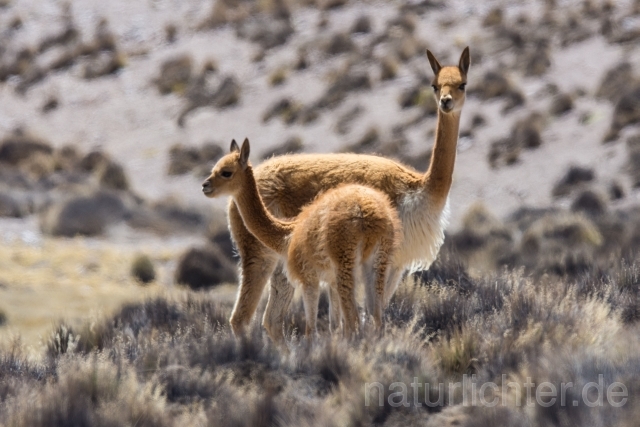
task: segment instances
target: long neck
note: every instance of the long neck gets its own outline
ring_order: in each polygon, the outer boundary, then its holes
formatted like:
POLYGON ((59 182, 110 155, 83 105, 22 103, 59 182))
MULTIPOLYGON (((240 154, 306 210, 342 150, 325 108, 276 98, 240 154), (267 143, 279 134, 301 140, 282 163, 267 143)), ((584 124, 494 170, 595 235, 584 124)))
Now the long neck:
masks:
POLYGON ((455 161, 460 119, 460 111, 446 114, 438 110, 438 117, 436 131, 436 138, 430 162, 429 168, 424 176, 424 181, 425 189, 429 194, 433 200, 444 205, 448 196, 451 185, 455 161))
POLYGON ((263 202, 258 190, 256 181, 251 166, 247 166, 245 184, 242 189, 234 198, 236 204, 245 225, 252 234, 266 246, 278 253, 283 253, 287 250, 288 244, 287 239, 293 229, 293 223, 282 221, 270 214, 263 202))

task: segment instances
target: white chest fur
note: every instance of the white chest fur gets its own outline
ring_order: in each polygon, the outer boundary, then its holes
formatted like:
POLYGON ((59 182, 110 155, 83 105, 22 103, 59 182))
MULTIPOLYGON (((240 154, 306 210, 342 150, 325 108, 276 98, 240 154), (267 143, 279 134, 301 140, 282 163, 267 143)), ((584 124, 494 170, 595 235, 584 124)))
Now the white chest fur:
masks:
POLYGON ((398 208, 403 230, 403 241, 394 261, 394 265, 403 269, 407 269, 411 272, 428 269, 437 256, 439 250, 444 241, 444 231, 448 225, 449 213, 449 201, 448 198, 443 208, 439 208, 429 200, 429 196, 423 192, 405 194, 401 199, 398 208))

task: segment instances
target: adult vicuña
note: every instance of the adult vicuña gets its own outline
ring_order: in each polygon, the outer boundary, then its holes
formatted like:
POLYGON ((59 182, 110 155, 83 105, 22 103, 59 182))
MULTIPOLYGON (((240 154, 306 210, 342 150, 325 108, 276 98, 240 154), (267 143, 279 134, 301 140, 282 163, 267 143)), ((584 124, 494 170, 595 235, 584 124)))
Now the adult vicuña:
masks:
MULTIPOLYGON (((374 283, 366 283, 366 292, 371 295, 374 320, 377 326, 381 325, 385 286, 389 276, 389 264, 395 253, 401 235, 398 215, 386 195, 372 188, 354 184, 348 184, 331 189, 318 196, 314 201, 302 209, 297 217, 289 221, 280 220, 271 215, 262 201, 249 159, 250 145, 246 138, 240 149, 234 139, 231 144, 231 152, 218 161, 202 189, 208 197, 231 195, 248 230, 267 247, 284 257, 288 279, 293 283, 302 287, 306 319, 306 335, 315 335, 320 281, 333 285, 335 293, 338 297, 345 331, 350 334, 360 325, 355 297, 356 278, 365 266, 373 267, 374 283)), ((338 311, 333 306, 331 312, 338 311)))
MULTIPOLYGON (((426 52, 435 76, 432 84, 439 105, 435 141, 428 171, 423 174, 389 159, 367 155, 345 154, 289 155, 272 158, 259 166, 254 171, 259 190, 265 204, 272 214, 278 217, 296 217, 304 206, 312 201, 318 194, 345 183, 363 184, 379 190, 386 194, 398 211, 403 231, 403 244, 392 260, 391 277, 384 297, 388 302, 404 271, 428 268, 435 258, 444 239, 444 229, 448 221, 448 196, 452 181, 461 112, 465 99, 465 88, 470 62, 468 46, 461 54, 458 66, 441 66, 431 51, 426 52)), ((249 322, 255 311, 267 279, 271 276, 271 288, 263 320, 263 324, 271 338, 279 342, 283 337, 283 320, 293 295, 293 289, 280 268, 276 269, 279 257, 249 232, 243 221, 236 204, 232 200, 228 210, 230 230, 241 258, 242 278, 235 306, 229 321, 235 334, 240 334, 249 322)))

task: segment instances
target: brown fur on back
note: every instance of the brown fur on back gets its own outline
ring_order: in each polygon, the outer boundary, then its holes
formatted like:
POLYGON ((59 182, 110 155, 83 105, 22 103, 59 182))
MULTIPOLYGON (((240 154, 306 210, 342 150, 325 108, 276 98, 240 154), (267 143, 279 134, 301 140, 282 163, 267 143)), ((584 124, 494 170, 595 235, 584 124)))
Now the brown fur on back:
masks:
POLYGON ((389 159, 371 155, 343 154, 300 154, 276 157, 268 160, 256 167, 254 171, 261 195, 266 206, 276 215, 284 218, 297 216, 301 208, 309 203, 326 190, 348 183, 366 185, 379 190, 388 196, 393 206, 397 206, 399 195, 412 191, 418 191, 423 184, 423 174, 389 159))

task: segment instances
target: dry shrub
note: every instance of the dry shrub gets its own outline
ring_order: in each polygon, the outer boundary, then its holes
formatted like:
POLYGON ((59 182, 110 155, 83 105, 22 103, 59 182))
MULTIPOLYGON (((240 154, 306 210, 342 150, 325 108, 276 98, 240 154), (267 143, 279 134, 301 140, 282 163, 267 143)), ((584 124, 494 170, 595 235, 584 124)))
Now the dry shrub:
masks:
MULTIPOLYGON (((585 276, 574 286, 563 280, 534 279, 510 272, 496 273, 485 279, 473 279, 463 291, 451 283, 420 286, 406 281, 397 292, 385 314, 386 325, 382 331, 374 331, 368 324, 353 338, 321 334, 312 344, 293 336, 286 352, 265 341, 258 324, 251 325, 245 335, 235 340, 227 325, 232 303, 218 301, 209 294, 191 292, 127 306, 112 317, 75 331, 59 327, 60 343, 43 365, 28 363, 19 351, 0 352, 1 397, 0 422, 9 425, 52 425, 180 425, 200 423, 222 425, 390 425, 405 424, 482 426, 497 424, 515 426, 554 424, 554 420, 566 420, 566 425, 582 425, 600 416, 617 425, 633 425, 638 410, 630 399, 623 411, 608 404, 589 408, 581 399, 578 405, 525 406, 525 393, 518 394, 513 384, 519 384, 522 391, 527 377, 536 382, 575 383, 566 398, 580 400, 582 387, 602 374, 605 389, 616 380, 626 384, 630 397, 640 390, 637 378, 639 341, 631 323, 623 323, 621 313, 634 311, 628 301, 639 294, 638 266, 619 263, 607 270, 607 276, 585 276), (497 397, 505 402, 495 408, 463 405, 466 400, 479 397, 480 386, 490 380, 498 384, 497 397), (448 386, 464 374, 474 373, 454 389, 448 386), (406 407, 396 393, 398 384, 404 384, 406 407), (511 387, 500 389, 503 380, 513 383, 511 387), (441 406, 425 406, 425 399, 441 406), (439 395, 438 383, 445 384, 439 395)), ((482 397, 491 402, 490 391, 482 397)))

